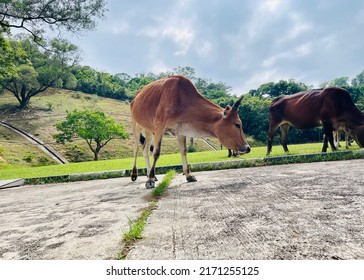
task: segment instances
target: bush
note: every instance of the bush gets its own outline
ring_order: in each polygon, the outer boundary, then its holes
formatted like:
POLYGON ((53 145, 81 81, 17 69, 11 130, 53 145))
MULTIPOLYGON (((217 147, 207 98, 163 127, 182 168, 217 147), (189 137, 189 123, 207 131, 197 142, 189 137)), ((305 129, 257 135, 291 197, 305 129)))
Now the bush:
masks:
POLYGON ((35 157, 35 154, 29 153, 25 155, 24 154, 23 160, 29 163, 31 163, 35 157))
POLYGON ((48 158, 44 156, 40 156, 38 159, 38 166, 44 166, 49 164, 50 162, 48 158))
POLYGON ((197 147, 193 146, 188 146, 187 151, 189 153, 198 152, 198 151, 197 147))
POLYGON ((72 162, 79 162, 88 161, 92 159, 88 152, 83 149, 77 145, 75 144, 67 148, 67 150, 65 154, 69 161, 72 162))

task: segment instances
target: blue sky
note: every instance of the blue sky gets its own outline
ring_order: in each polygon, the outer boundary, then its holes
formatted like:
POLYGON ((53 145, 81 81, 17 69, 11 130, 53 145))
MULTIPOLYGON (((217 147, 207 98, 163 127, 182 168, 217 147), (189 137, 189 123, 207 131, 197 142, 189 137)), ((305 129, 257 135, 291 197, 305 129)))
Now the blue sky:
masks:
POLYGON ((114 74, 125 73, 132 75, 143 72, 160 72, 172 69, 178 66, 189 66, 194 68, 198 77, 209 78, 215 81, 222 81, 233 87, 233 94, 245 93, 267 82, 291 79, 311 85, 316 86, 325 81, 344 76, 353 78, 364 69, 364 0, 177 0, 173 1, 161 0, 108 0, 106 18, 98 23, 97 30, 88 32, 79 37, 68 38, 82 49, 83 64, 114 74))

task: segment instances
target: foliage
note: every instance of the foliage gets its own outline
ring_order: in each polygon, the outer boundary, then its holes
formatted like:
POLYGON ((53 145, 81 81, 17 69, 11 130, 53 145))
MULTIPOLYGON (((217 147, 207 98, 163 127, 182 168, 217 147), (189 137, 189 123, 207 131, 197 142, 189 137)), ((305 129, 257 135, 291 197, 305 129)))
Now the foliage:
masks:
POLYGON ((124 139, 128 137, 128 135, 121 124, 116 123, 113 119, 107 116, 103 112, 90 110, 78 111, 76 110, 72 113, 68 113, 65 121, 56 124, 56 129, 62 132, 53 136, 60 143, 64 143, 67 141, 72 142, 74 137, 79 137, 85 140, 94 155, 94 160, 97 161, 99 152, 107 143, 113 139, 118 138, 124 139))
POLYGON ((267 136, 269 121, 268 109, 271 102, 269 99, 262 98, 258 96, 254 96, 250 94, 245 94, 241 104, 239 115, 243 123, 243 131, 247 134, 251 136, 257 141, 266 142, 267 136))
POLYGON ((126 86, 124 80, 117 75, 113 75, 95 70, 90 67, 86 66, 77 66, 72 68, 71 73, 72 74, 68 77, 68 81, 73 78, 72 85, 67 87, 68 89, 72 89, 92 94, 96 94, 100 96, 123 100, 127 99, 126 86))
POLYGON ((69 159, 70 162, 80 162, 92 160, 92 159, 86 149, 85 150, 78 146, 77 144, 74 144, 66 148, 65 156, 69 159))
POLYGON ((12 56, 12 64, 11 68, 15 71, 4 71, 0 80, 1 85, 15 96, 19 103, 19 108, 22 109, 27 106, 31 98, 49 88, 63 85, 63 80, 67 75, 69 65, 77 62, 78 58, 78 50, 76 46, 62 39, 52 39, 49 44, 50 50, 42 48, 30 40, 29 37, 22 37, 20 41, 10 40, 11 48, 7 53, 12 56))
POLYGON ((349 85, 349 77, 338 77, 331 81, 326 81, 319 86, 323 88, 331 86, 344 87, 348 87, 349 85))
POLYGON ((19 60, 23 60, 25 64, 26 62, 26 56, 24 51, 16 46, 12 46, 10 42, 6 39, 5 38, 1 32, 0 33, 0 94, 3 92, 4 88, 3 84, 5 79, 10 78, 16 78, 17 76, 17 71, 14 59, 15 59, 16 56, 19 60))
POLYGON ((257 89, 256 90, 252 90, 249 92, 251 95, 260 97, 265 98, 273 98, 277 97, 281 95, 290 95, 298 92, 305 91, 309 89, 309 87, 303 83, 297 82, 291 79, 292 80, 284 81, 286 80, 281 80, 278 82, 271 82, 263 84, 257 89))
POLYGON ((63 31, 69 31, 73 33, 78 34, 85 30, 91 30, 95 28, 95 20, 104 17, 106 0, 48 0, 44 1, 24 0, 4 0, 0 2, 0 31, 4 30, 8 31, 13 28, 22 30, 30 33, 36 42, 40 43, 44 39, 44 35, 47 27, 59 33, 63 31))
POLYGON ((3 146, 1 144, 0 147, 0 156, 3 156, 5 152, 5 150, 3 146))
POLYGON ((190 145, 187 147, 187 152, 189 153, 193 153, 198 151, 197 147, 190 145))
POLYGON ((353 80, 352 78, 351 84, 352 82, 352 86, 357 87, 361 85, 364 85, 364 69, 362 72, 361 70, 361 74, 360 72, 353 80))

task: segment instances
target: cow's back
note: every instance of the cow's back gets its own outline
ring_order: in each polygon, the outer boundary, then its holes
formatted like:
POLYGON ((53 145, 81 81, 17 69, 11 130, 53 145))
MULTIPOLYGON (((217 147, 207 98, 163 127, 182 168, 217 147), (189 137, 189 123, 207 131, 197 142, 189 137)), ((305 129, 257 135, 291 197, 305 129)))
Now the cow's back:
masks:
POLYGON ((186 111, 193 103, 197 103, 199 99, 204 99, 197 91, 194 85, 186 78, 182 76, 172 76, 155 81, 142 88, 137 94, 131 104, 131 110, 132 116, 136 122, 144 128, 153 130, 156 127, 164 123, 177 121, 186 111))
POLYGON ((277 98, 271 103, 270 108, 270 117, 276 119, 277 123, 283 122, 282 123, 286 122, 291 124, 296 127, 303 129, 316 127, 320 123, 320 119, 319 115, 321 107, 322 101, 320 94, 320 90, 311 90, 277 98))

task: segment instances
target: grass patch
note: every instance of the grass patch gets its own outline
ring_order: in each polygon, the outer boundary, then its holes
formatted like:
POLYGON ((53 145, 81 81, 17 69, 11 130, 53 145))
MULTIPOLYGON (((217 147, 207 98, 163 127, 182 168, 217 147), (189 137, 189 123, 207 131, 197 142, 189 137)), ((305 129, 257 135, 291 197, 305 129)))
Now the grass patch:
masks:
MULTIPOLYGON (((56 180, 67 181, 99 179, 125 176, 129 176, 133 163, 133 158, 125 158, 123 159, 94 161, 59 165, 32 167, 12 167, 6 164, 0 163, 0 180, 22 178, 26 179, 31 178, 37 178, 38 183, 59 182, 56 180), (81 177, 74 174, 82 174, 81 177), (90 174, 92 173, 101 173, 99 174, 90 174), (54 178, 48 178, 54 176, 54 178)), ((266 147, 253 147, 251 153, 235 158, 227 158, 227 150, 198 152, 188 154, 188 161, 193 167, 193 171, 213 170, 224 165, 228 168, 250 167, 270 164, 276 158, 280 158, 281 163, 285 163, 285 159, 295 162, 300 162, 301 155, 316 154, 318 158, 334 155, 336 158, 340 159, 342 152, 329 152, 326 154, 317 154, 321 149, 323 143, 315 143, 311 144, 290 145, 290 154, 285 154, 281 146, 275 146, 270 157, 265 157, 266 151, 266 147)), ((179 154, 162 154, 158 162, 157 166, 159 174, 163 174, 171 169, 175 169, 179 170, 181 166, 181 158, 179 154), (165 169, 159 167, 166 167, 165 169)), ((343 159, 354 158, 363 158, 361 153, 353 153, 360 148, 356 144, 351 149, 343 159)), ((145 169, 145 162, 143 157, 138 157, 138 167, 145 169)))
POLYGON ((125 244, 123 250, 118 254, 117 259, 121 260, 125 259, 127 254, 137 241, 138 240, 143 238, 142 233, 146 224, 148 218, 152 213, 153 210, 157 208, 158 204, 158 200, 165 191, 170 184, 172 180, 176 174, 176 170, 171 170, 165 174, 163 179, 153 191, 151 200, 149 205, 140 215, 136 220, 129 219, 130 228, 128 232, 123 234, 123 241, 125 244))
POLYGON ((154 190, 153 188, 152 195, 154 197, 160 197, 165 191, 176 174, 176 171, 174 170, 170 170, 172 171, 167 172, 162 181, 154 190))
POLYGON ((151 213, 151 209, 150 209, 143 211, 139 217, 134 221, 130 219, 129 220, 130 228, 129 232, 123 234, 123 240, 128 243, 133 242, 134 242, 138 239, 139 239, 143 238, 141 234, 143 230, 147 220, 151 213))

